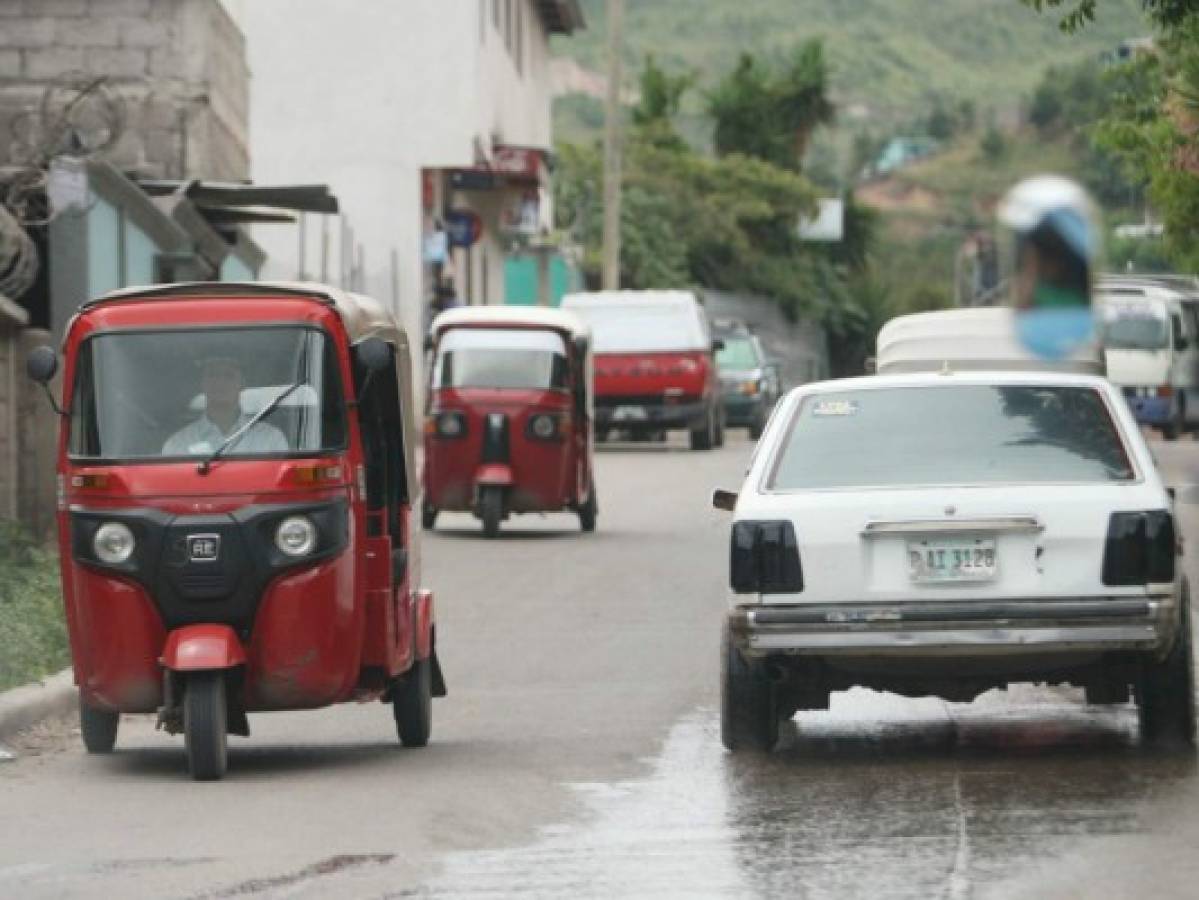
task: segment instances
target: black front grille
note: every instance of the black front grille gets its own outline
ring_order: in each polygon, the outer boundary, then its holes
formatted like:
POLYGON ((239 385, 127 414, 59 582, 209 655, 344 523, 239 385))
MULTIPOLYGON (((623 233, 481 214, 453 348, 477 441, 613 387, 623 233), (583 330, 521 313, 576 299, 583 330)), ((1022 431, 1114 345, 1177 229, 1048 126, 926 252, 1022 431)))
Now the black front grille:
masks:
MULTIPOLYGON (((599 396, 595 398, 595 407, 603 409, 610 409, 625 406, 658 407, 666 405, 664 395, 660 394, 646 395, 599 396)), ((672 397, 672 401, 679 402, 685 400, 681 396, 676 399, 672 397)))

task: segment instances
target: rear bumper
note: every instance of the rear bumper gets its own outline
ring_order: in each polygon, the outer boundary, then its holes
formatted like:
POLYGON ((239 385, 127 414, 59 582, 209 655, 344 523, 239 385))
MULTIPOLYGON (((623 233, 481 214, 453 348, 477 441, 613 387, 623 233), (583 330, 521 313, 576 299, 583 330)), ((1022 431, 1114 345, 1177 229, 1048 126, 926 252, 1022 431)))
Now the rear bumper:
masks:
POLYGON ((1126 398, 1138 423, 1152 425, 1161 425, 1169 423, 1173 417, 1174 409, 1174 399, 1169 397, 1143 396, 1133 395, 1126 391, 1126 398))
POLYGON ((764 399, 760 396, 746 396, 739 393, 724 394, 722 399, 726 418, 726 424, 734 426, 753 424, 761 415, 764 399))
POLYGON ((735 644, 748 655, 786 654, 820 656, 887 656, 922 657, 978 655, 1042 655, 1048 652, 1164 651, 1172 643, 1177 617, 1173 595, 1157 595, 1143 598, 1109 597, 1041 600, 916 602, 887 604, 854 603, 788 606, 739 606, 728 613, 735 644))
POLYGON ((672 404, 649 404, 632 400, 626 404, 621 403, 618 397, 603 398, 602 405, 597 404, 595 411, 595 420, 598 427, 611 428, 627 428, 631 430, 676 429, 696 427, 704 422, 708 409, 704 401, 672 404))

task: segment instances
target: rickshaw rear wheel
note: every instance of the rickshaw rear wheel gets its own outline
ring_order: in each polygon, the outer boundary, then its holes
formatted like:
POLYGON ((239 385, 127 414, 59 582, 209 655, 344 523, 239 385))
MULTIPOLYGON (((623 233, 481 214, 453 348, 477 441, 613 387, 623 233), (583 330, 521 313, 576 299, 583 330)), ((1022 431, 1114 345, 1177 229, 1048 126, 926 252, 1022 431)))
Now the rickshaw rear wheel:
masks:
POLYGON ((504 496, 502 487, 483 487, 480 496, 480 515, 483 523, 484 535, 489 538, 494 538, 498 536, 503 512, 504 496))
POLYGON ((119 723, 119 713, 91 707, 81 697, 79 706, 81 733, 84 745, 89 754, 108 754, 114 749, 117 736, 119 723))
POLYGON ((392 703, 398 736, 404 747, 412 748, 425 747, 430 739, 432 720, 432 656, 421 660, 417 660, 403 681, 394 691, 392 703))
POLYGON ((225 679, 222 672, 200 672, 188 676, 184 694, 184 732, 189 771, 195 781, 219 780, 227 771, 227 708, 225 679))
POLYGON ((586 533, 590 533, 595 531, 598 511, 598 504, 594 486, 591 487, 587 501, 579 507, 578 512, 582 531, 586 533))
POLYGON ((423 530, 431 530, 434 528, 438 511, 426 502, 422 501, 421 508, 421 519, 423 530))

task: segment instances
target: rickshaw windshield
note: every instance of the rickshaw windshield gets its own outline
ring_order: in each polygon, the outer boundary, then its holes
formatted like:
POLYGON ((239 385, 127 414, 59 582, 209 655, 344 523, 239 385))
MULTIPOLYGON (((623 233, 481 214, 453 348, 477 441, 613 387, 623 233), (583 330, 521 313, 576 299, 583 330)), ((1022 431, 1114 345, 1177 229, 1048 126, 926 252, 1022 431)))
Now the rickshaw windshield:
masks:
POLYGON ((332 342, 321 330, 298 326, 257 326, 253 327, 129 332, 96 335, 80 345, 71 408, 70 453, 75 458, 150 461, 208 456, 236 434, 221 454, 224 458, 307 455, 343 449, 346 442, 345 405, 332 342), (252 419, 281 395, 286 395, 257 423, 252 419))
POLYGON ((546 390, 563 389, 567 386, 567 352, 565 340, 558 333, 544 330, 527 330, 488 328, 462 328, 449 330, 440 340, 434 371, 434 388, 474 388, 546 390))

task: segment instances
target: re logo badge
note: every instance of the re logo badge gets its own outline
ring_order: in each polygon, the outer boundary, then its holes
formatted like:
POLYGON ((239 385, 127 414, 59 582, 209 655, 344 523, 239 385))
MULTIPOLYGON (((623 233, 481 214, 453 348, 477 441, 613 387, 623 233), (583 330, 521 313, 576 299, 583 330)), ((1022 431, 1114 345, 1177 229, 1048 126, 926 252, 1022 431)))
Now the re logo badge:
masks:
POLYGON ((219 559, 220 547, 220 536, 215 534, 204 534, 200 535, 188 535, 187 542, 189 559, 193 562, 211 562, 219 559))

